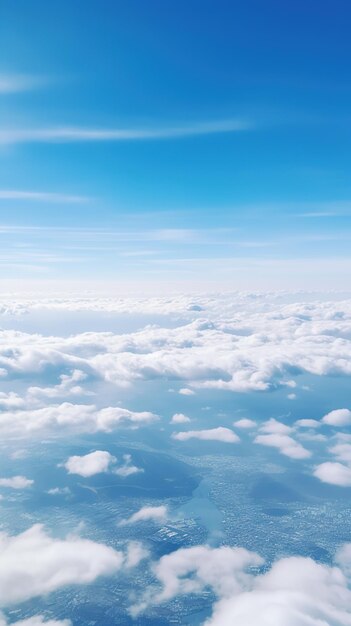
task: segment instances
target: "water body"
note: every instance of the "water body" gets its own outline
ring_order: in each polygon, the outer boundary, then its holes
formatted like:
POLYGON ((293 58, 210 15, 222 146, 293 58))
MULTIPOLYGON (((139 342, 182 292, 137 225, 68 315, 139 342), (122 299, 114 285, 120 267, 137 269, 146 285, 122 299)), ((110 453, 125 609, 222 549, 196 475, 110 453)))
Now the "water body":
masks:
POLYGON ((178 514, 184 517, 196 518, 202 526, 205 527, 208 533, 208 542, 211 546, 215 546, 219 544, 223 538, 222 519, 222 514, 210 498, 210 489, 211 485, 209 479, 204 478, 193 492, 191 500, 177 511, 178 514))

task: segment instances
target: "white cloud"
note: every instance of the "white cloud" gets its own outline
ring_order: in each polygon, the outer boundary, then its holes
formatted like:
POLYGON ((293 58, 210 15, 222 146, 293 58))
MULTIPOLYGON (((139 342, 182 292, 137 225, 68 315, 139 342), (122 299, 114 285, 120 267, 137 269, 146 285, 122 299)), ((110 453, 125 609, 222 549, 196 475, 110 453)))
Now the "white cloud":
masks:
POLYGON ((30 91, 39 87, 44 84, 45 80, 41 77, 37 77, 26 74, 0 74, 0 95, 5 95, 28 91, 30 91))
POLYGON ((140 468, 135 465, 133 465, 132 458, 130 454, 124 454, 122 458, 123 458, 123 464, 117 468, 113 470, 113 473, 123 478, 126 478, 137 473, 143 473, 145 469, 140 468))
POLYGON ((17 394, 13 392, 6 393, 4 392, 0 392, 0 406, 1 410, 10 410, 15 409, 24 408, 25 404, 25 400, 17 394))
POLYGON ((215 298, 178 296, 173 298, 99 299, 85 298, 76 299, 18 300, 0 299, 0 307, 3 311, 44 310, 82 310, 172 314, 172 309, 190 322, 175 328, 166 328, 149 326, 137 332, 122 335, 92 332, 68 337, 47 337, 3 330, 1 334, 0 367, 10 379, 27 373, 40 378, 46 370, 54 367, 61 375, 72 369, 77 369, 93 377, 102 378, 115 385, 127 385, 142 379, 162 378, 181 382, 181 394, 191 394, 195 390, 203 388, 225 389, 240 392, 272 390, 281 386, 291 386, 291 372, 320 376, 329 375, 351 375, 351 299, 340 302, 279 303, 279 295, 264 296, 239 294, 220 295, 215 298))
POLYGON ((125 558, 125 566, 128 568, 132 568, 137 566, 143 560, 149 558, 150 554, 148 550, 138 541, 130 541, 128 543, 125 558))
POLYGON ((218 427, 210 429, 200 430, 182 431, 177 433, 173 433, 172 436, 173 439, 181 441, 186 441, 193 438, 201 440, 212 441, 217 441, 229 443, 236 443, 240 441, 239 437, 231 429, 224 427, 218 427))
POLYGON ((275 434, 267 434, 259 435, 255 438, 254 443, 270 447, 273 447, 278 449, 280 453, 291 458, 296 459, 303 459, 308 458, 312 455, 310 452, 288 435, 279 434, 275 434))
POLYGON ((250 419, 246 418, 242 418, 234 422, 233 425, 234 426, 241 429, 251 429, 256 427, 256 422, 250 419))
POLYGON ((281 454, 294 459, 304 459, 310 457, 311 453, 306 449, 291 436, 293 432, 293 428, 273 418, 271 418, 262 424, 259 430, 261 434, 257 435, 254 441, 254 443, 265 446, 277 448, 281 454))
POLYGON ((320 427, 321 423, 318 420, 305 418, 307 419, 303 419, 297 420, 293 425, 299 428, 316 428, 320 427))
POLYGON ((70 474, 76 474, 85 477, 89 477, 101 473, 108 472, 112 465, 116 463, 117 459, 108 452, 105 451, 98 450, 83 456, 71 456, 63 465, 70 474))
POLYGON ((88 198, 81 196, 49 192, 28 191, 12 190, 0 189, 0 200, 15 200, 26 201, 45 202, 65 204, 81 203, 86 202, 88 198))
POLYGON ((338 462, 326 462, 316 466, 313 473, 316 478, 323 482, 344 487, 348 487, 351 486, 351 468, 338 462))
POLYGON ((270 419, 263 423, 259 430, 263 433, 270 434, 274 434, 289 435, 293 430, 291 427, 278 421, 274 418, 270 418, 270 419))
POLYGON ((69 487, 61 487, 63 488, 55 487, 57 488, 52 488, 47 491, 48 494, 51 495, 67 495, 71 494, 71 489, 70 491, 69 487))
POLYGON ((29 387, 27 392, 30 396, 48 398, 66 397, 72 395, 94 395, 92 392, 84 388, 81 383, 85 381, 87 377, 85 373, 75 368, 69 375, 65 374, 60 375, 60 384, 49 387, 43 387, 33 386, 29 387))
POLYGON ((322 418, 322 422, 325 424, 338 427, 346 426, 351 424, 351 411, 348 409, 337 409, 332 411, 327 414, 322 418))
POLYGON ((206 626, 231 626, 236 623, 242 626, 302 626, 348 626, 350 622, 351 596, 346 580, 341 570, 317 563, 308 558, 296 557, 291 557, 277 561, 266 574, 258 577, 251 588, 229 598, 223 598, 215 605, 212 617, 205 622, 206 626))
POLYGON ((192 389, 186 388, 182 388, 180 389, 179 390, 179 394, 182 395, 190 396, 195 395, 195 393, 192 389))
MULTIPOLYGON (((11 622, 11 626, 72 626, 72 622, 68 619, 60 620, 51 619, 47 619, 41 615, 37 615, 26 619, 14 622, 11 622)), ((5 617, 0 614, 0 626, 9 626, 9 624, 5 617)))
POLYGON ((168 515, 168 511, 167 506, 163 505, 158 506, 143 506, 140 510, 133 514, 128 518, 123 520, 118 524, 123 527, 124 525, 147 521, 162 522, 166 520, 168 515))
POLYGON ((0 487, 6 487, 14 489, 21 490, 31 486, 34 484, 34 481, 23 476, 18 475, 13 477, 5 478, 0 478, 0 487))
POLYGON ((191 421, 189 417, 182 413, 177 413, 173 415, 171 421, 172 424, 176 424, 187 423, 191 421))
MULTIPOLYGON (((137 128, 133 129, 113 128, 102 129, 64 126, 47 128, 16 128, 0 129, 0 144, 40 143, 85 142, 110 142, 152 140, 157 140, 177 138, 244 131, 251 128, 250 124, 242 120, 225 120, 219 121, 196 123, 185 126, 177 126, 154 128, 137 128)), ((3 88, 6 86, 4 82, 3 88)))
POLYGON ((333 454, 334 454, 337 459, 348 463, 351 465, 351 444, 349 443, 345 443, 341 442, 343 443, 338 443, 330 448, 329 451, 333 454))
POLYGON ((157 419, 157 416, 149 412, 134 412, 118 407, 108 407, 98 410, 95 405, 77 404, 66 402, 56 405, 49 405, 38 409, 34 409, 0 412, 0 435, 23 436, 46 430, 56 430, 60 431, 69 430, 77 432, 109 432, 120 426, 137 426, 150 423, 157 419))
POLYGON ((101 575, 111 575, 121 569, 124 559, 123 554, 103 544, 97 543, 90 540, 72 536, 62 539, 56 539, 47 534, 43 527, 37 524, 21 534, 12 536, 5 533, 0 533, 0 606, 6 606, 49 593, 68 585, 87 584, 92 582, 101 575))
POLYGON ((291 557, 279 559, 267 570, 261 573, 256 569, 264 563, 259 555, 240 548, 200 546, 180 549, 162 557, 153 567, 153 572, 159 582, 160 588, 148 588, 138 604, 132 607, 131 614, 137 615, 150 605, 168 601, 182 595, 202 593, 206 590, 212 591, 216 598, 213 607, 212 616, 205 621, 206 626, 283 626, 350 626, 351 605, 350 576, 351 548, 347 543, 336 556, 335 565, 330 566, 317 563, 310 558, 298 557, 291 557))

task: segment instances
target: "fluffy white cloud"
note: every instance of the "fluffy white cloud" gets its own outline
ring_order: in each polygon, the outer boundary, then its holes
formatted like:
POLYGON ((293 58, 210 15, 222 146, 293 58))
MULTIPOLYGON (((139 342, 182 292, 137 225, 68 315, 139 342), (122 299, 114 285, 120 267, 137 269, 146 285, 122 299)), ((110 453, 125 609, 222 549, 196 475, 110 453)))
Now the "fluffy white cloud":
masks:
POLYGON ((182 548, 162 557, 153 567, 153 572, 161 586, 161 590, 157 591, 151 588, 147 590, 143 599, 131 609, 132 615, 137 615, 152 603, 156 604, 167 601, 178 595, 201 592, 206 588, 212 588, 214 592, 220 596, 240 591, 242 585, 249 581, 249 577, 246 571, 249 567, 262 565, 263 561, 260 556, 241 548, 222 547, 214 549, 207 546, 197 546, 189 548, 182 548))
MULTIPOLYGON (((101 473, 111 472, 123 478, 130 476, 137 473, 144 472, 143 469, 133 465, 131 454, 123 454, 123 462, 120 466, 115 467, 118 459, 112 455, 107 451, 97 450, 82 456, 76 455, 69 457, 65 463, 59 465, 59 467, 63 467, 71 474, 75 474, 85 477, 89 477, 101 473)), ((63 490, 50 490, 49 493, 63 493, 63 490)))
POLYGON ((137 566, 143 560, 149 558, 150 554, 148 550, 138 541, 129 541, 127 547, 125 558, 125 564, 126 568, 132 568, 137 566))
POLYGON ((25 400, 17 394, 13 392, 6 393, 4 392, 0 392, 0 410, 9 410, 23 408, 25 407, 25 400))
POLYGON ((145 469, 140 468, 135 465, 133 465, 132 458, 130 454, 124 454, 122 458, 123 458, 123 464, 114 470, 115 474, 123 478, 126 478, 137 473, 143 473, 145 469))
POLYGON ((307 558, 292 557, 277 561, 267 574, 258 577, 253 583, 251 588, 229 598, 223 598, 215 605, 212 617, 205 622, 206 626, 231 626, 236 623, 242 626, 300 626, 350 626, 351 594, 345 577, 340 569, 319 564, 307 558))
POLYGON ((233 427, 234 426, 241 429, 252 429, 256 427, 256 422, 250 419, 246 418, 241 418, 233 423, 233 427))
POLYGON ((63 488, 56 487, 48 490, 47 493, 50 495, 69 495, 71 494, 71 490, 67 487, 61 487, 63 488))
POLYGON ((283 423, 278 421, 274 418, 270 418, 270 419, 263 423, 259 430, 263 433, 267 434, 271 434, 288 435, 293 432, 293 428, 283 423))
POLYGON ((322 422, 325 424, 338 427, 346 426, 351 424, 351 411, 347 409, 339 409, 331 411, 322 418, 322 422))
POLYGON ((305 459, 311 456, 311 453, 290 435, 294 432, 293 428, 282 423, 273 418, 268 419, 259 429, 260 433, 254 438, 254 443, 265 446, 272 447, 278 449, 280 453, 294 459, 305 459))
POLYGON ((28 392, 29 396, 51 398, 64 397, 78 395, 94 395, 92 392, 86 389, 79 383, 83 383, 87 377, 85 373, 75 368, 70 375, 64 374, 60 375, 60 383, 51 387, 29 387, 28 392))
POLYGON ((176 424, 187 423, 191 421, 189 417, 182 413, 177 413, 173 415, 171 421, 172 424, 176 424))
POLYGON ((190 439, 196 439, 210 441, 218 441, 228 443, 236 443, 240 441, 240 439, 231 429, 224 427, 218 427, 210 429, 200 430, 182 431, 177 433, 173 433, 172 436, 173 439, 181 441, 186 441, 190 439))
POLYGON ((347 487, 351 486, 351 468, 339 462, 326 462, 316 466, 313 473, 316 478, 323 482, 331 484, 340 486, 347 487))
POLYGON ((351 445, 350 443, 346 443, 340 442, 342 443, 338 443, 330 448, 329 449, 330 452, 339 460, 347 463, 351 465, 351 445))
POLYGON ((319 564, 309 558, 297 557, 282 558, 274 563, 269 570, 259 574, 256 568, 264 564, 260 556, 241 548, 197 546, 178 550, 161 558, 154 566, 153 571, 160 584, 160 589, 148 588, 139 604, 132 607, 132 614, 136 615, 150 605, 168 601, 180 595, 202 593, 206 590, 211 590, 216 598, 213 608, 212 616, 205 622, 206 626, 309 626, 350 626, 351 602, 350 580, 351 548, 349 543, 336 555, 336 565, 330 566, 319 564))
MULTIPOLYGON (((183 296, 171 298, 124 300, 93 299, 44 301, 3 302, 3 311, 20 310, 46 308, 61 310, 111 310, 168 313, 181 310, 186 322, 175 328, 148 326, 137 332, 119 335, 108 332, 89 332, 67 337, 47 337, 7 330, 1 331, 0 368, 4 376, 15 377, 28 373, 40 377, 48 369, 56 368, 58 377, 75 370, 106 380, 117 385, 125 385, 141 379, 167 378, 182 381, 181 393, 192 394, 196 388, 213 388, 237 391, 266 390, 293 384, 291 372, 319 375, 351 375, 351 300, 322 302, 322 301, 286 303, 283 297, 271 293, 269 297, 256 294, 222 294, 215 298, 205 297, 196 299, 183 296)), ((84 380, 78 384, 84 386, 84 380)))
POLYGON ((15 436, 31 435, 37 432, 48 430, 71 430, 77 432, 109 432, 120 426, 137 426, 150 423, 158 419, 156 415, 149 412, 134 412, 118 407, 108 407, 98 410, 95 405, 64 403, 56 405, 51 405, 36 409, 9 411, 0 412, 0 434, 4 436, 10 435, 15 436))
MULTIPOLYGON (((68 619, 60 620, 51 619, 47 620, 44 616, 37 615, 26 619, 14 622, 11 622, 11 626, 71 626, 72 622, 68 619)), ((9 626, 9 624, 5 617, 0 614, 0 626, 9 626)))
POLYGON ((119 525, 124 526, 124 525, 147 521, 163 522, 167 519, 168 513, 167 506, 163 505, 158 506, 145 506, 133 514, 128 518, 120 522, 119 525))
POLYGON ((71 456, 63 465, 70 474, 76 474, 85 477, 89 477, 99 473, 108 472, 112 465, 116 463, 117 459, 108 452, 105 451, 98 450, 83 456, 71 456))
POLYGON ((294 426, 298 428, 316 428, 320 427, 321 423, 318 420, 306 418, 307 419, 303 419, 297 420, 294 424, 294 426))
POLYGON ((287 435, 277 434, 262 434, 264 435, 259 435, 255 438, 254 443, 270 447, 273 447, 278 449, 280 453, 291 458, 296 459, 305 459, 310 457, 311 453, 300 444, 291 437, 287 435))
POLYGON ((108 546, 90 540, 72 536, 61 539, 56 539, 47 534, 43 527, 37 524, 21 534, 12 536, 5 533, 0 533, 0 606, 6 606, 38 596, 47 594, 67 585, 85 584, 93 582, 96 578, 102 575, 110 575, 121 569, 124 561, 124 555, 108 546))
POLYGON ((26 488, 29 487, 34 484, 34 481, 23 476, 19 475, 7 478, 0 478, 0 487, 6 487, 14 489, 21 490, 26 488))

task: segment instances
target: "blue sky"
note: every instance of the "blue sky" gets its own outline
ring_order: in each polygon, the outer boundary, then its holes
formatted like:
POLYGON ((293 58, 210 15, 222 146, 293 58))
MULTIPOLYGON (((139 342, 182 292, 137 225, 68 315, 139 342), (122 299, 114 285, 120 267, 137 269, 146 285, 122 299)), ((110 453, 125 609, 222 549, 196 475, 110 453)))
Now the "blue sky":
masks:
POLYGON ((0 10, 0 279, 22 285, 34 282, 100 284, 107 282, 136 288, 174 286, 187 288, 280 289, 347 288, 351 267, 350 116, 351 92, 351 41, 348 33, 351 11, 348 1, 283 3, 278 1, 216 2, 199 1, 57 2, 3 0, 0 10))

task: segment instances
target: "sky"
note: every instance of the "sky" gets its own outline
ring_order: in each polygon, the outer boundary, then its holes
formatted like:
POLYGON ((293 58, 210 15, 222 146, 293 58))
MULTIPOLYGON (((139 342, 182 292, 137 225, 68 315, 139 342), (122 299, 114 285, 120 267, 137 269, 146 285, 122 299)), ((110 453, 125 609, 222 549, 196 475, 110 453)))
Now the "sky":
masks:
POLYGON ((346 0, 285 2, 252 0, 237 2, 197 0, 162 1, 96 2, 2 0, 0 14, 0 285, 24 289, 32 285, 55 289, 64 286, 104 287, 118 290, 227 289, 347 289, 351 266, 351 196, 350 167, 351 41, 349 35, 350 4, 346 0))

